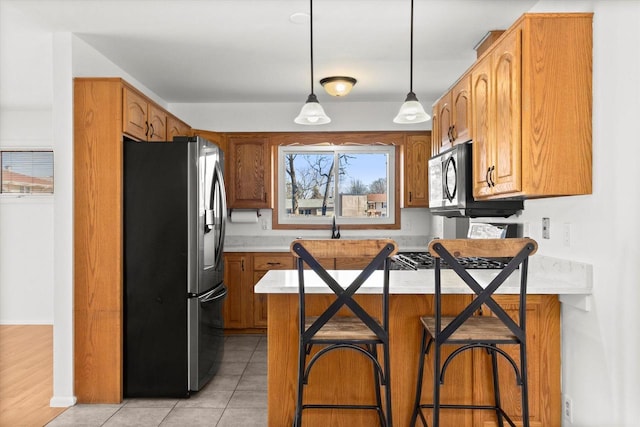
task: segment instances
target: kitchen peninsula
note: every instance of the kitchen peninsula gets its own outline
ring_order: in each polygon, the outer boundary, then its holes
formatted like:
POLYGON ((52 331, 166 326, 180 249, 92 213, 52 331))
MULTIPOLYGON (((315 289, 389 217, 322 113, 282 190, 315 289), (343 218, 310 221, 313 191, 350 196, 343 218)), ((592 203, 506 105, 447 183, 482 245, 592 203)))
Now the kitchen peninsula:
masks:
MULTIPOLYGON (((529 391, 531 426, 561 426, 560 349, 560 294, 577 298, 591 294, 591 266, 535 255, 530 259, 527 306, 529 369, 529 391)), ((392 406, 395 425, 408 426, 415 392, 421 330, 418 316, 433 312, 434 275, 432 270, 390 272, 390 322, 392 406)), ((268 295, 268 426, 291 425, 295 407, 298 342, 297 319, 298 315, 297 270, 270 270, 255 286, 254 293, 268 295)), ((361 362, 355 352, 335 352, 331 361, 321 360, 310 377, 304 400, 358 400, 370 402, 374 399, 370 365, 361 362)), ((457 358, 448 370, 443 389, 443 402, 455 399, 482 404, 493 397, 490 381, 479 380, 489 375, 489 358, 481 351, 475 350, 457 358)), ((309 412, 303 418, 305 426, 354 426, 377 425, 377 415, 369 411, 329 411, 309 412)), ((455 311, 470 301, 472 295, 452 271, 443 271, 443 292, 450 294, 445 299, 445 309, 455 311)), ((501 392, 508 413, 519 414, 519 393, 512 370, 501 362, 501 392)), ((307 307, 319 313, 333 298, 322 282, 309 271, 307 282, 307 307)), ((490 424, 493 415, 486 411, 460 411, 450 413, 444 412, 443 425, 469 426, 490 424)), ((357 299, 364 308, 376 314, 380 309, 381 275, 373 275, 363 286, 357 299)), ((496 297, 506 304, 510 313, 517 312, 518 274, 503 284, 502 294, 496 297)), ((331 272, 340 284, 350 283, 358 272, 353 270, 336 270, 331 272)), ((497 274, 497 270, 478 270, 471 273, 482 286, 497 274)), ((431 396, 431 382, 425 381, 423 396, 431 396)))

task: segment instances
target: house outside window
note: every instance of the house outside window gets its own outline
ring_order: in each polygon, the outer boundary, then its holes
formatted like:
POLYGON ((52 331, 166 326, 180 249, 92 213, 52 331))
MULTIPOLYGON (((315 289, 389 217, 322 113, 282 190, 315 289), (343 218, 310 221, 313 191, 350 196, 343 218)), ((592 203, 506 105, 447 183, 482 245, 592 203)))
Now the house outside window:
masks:
POLYGON ((5 194, 23 195, 26 194, 52 194, 54 189, 53 168, 53 152, 49 150, 45 151, 14 151, 0 151, 1 176, 0 177, 0 193, 5 194))

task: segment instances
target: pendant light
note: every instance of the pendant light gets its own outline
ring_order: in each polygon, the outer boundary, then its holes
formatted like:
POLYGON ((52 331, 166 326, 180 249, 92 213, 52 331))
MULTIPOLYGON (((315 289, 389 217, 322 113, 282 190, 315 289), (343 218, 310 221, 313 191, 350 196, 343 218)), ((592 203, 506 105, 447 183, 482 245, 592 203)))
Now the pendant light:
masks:
POLYGON ((313 89, 314 80, 313 79, 313 8, 312 4, 313 0, 310 0, 310 52, 311 74, 311 92, 307 99, 298 116, 294 120, 295 123, 305 125, 320 125, 329 123, 331 120, 325 113, 322 107, 319 103, 313 89))
POLYGON ((431 118, 425 111, 423 107, 418 100, 413 90, 413 32, 414 10, 414 2, 411 0, 411 5, 410 54, 410 90, 396 117, 393 120, 394 123, 403 124, 419 123, 427 121, 431 118))

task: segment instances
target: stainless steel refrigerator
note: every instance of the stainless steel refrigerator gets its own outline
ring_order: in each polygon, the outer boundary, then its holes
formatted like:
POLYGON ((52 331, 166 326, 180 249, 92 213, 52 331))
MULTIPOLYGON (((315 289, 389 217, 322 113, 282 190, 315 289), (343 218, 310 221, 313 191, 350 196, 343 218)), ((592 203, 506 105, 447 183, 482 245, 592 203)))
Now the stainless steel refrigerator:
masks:
POLYGON ((177 137, 171 142, 124 142, 124 397, 185 397, 204 386, 217 372, 223 353, 223 326, 222 304, 227 292, 223 279, 223 248, 226 214, 226 199, 223 176, 223 152, 217 145, 198 137, 177 137))

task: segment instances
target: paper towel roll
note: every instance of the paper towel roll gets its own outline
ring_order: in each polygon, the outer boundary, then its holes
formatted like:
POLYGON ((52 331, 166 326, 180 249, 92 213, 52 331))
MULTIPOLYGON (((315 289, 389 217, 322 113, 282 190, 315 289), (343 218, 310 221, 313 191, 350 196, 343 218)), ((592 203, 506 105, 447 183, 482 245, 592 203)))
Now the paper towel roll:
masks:
POLYGON ((240 210, 232 209, 230 218, 232 223, 257 223, 258 219, 257 210, 240 210))

